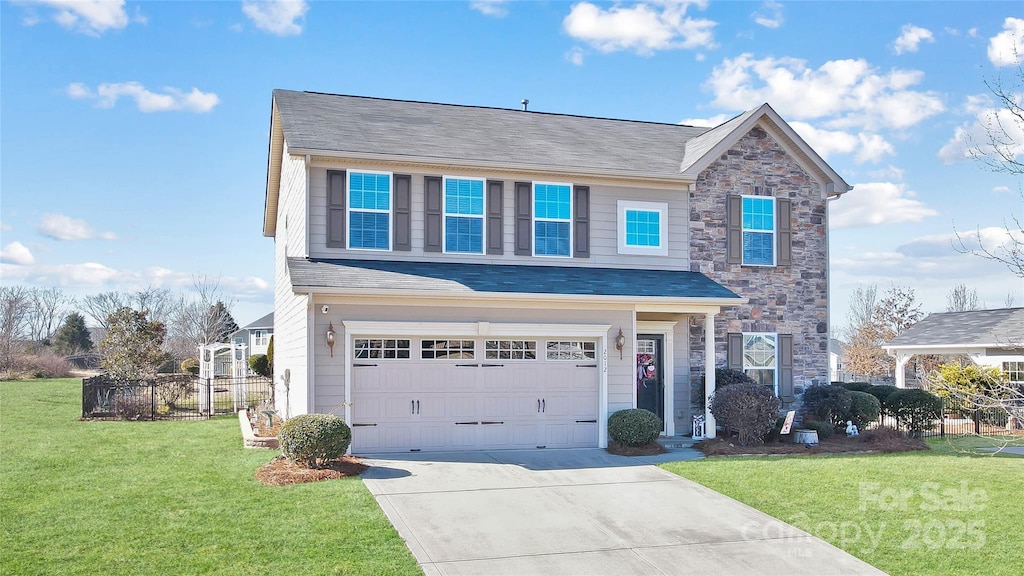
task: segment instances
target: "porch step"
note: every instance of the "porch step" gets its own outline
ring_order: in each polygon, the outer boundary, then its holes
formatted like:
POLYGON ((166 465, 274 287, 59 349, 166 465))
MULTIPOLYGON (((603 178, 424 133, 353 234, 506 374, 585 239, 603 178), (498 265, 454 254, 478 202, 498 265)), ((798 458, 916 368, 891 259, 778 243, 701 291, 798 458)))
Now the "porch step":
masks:
POLYGON ((697 441, 687 436, 676 436, 674 437, 662 437, 657 440, 658 443, 668 450, 679 449, 690 449, 697 441))

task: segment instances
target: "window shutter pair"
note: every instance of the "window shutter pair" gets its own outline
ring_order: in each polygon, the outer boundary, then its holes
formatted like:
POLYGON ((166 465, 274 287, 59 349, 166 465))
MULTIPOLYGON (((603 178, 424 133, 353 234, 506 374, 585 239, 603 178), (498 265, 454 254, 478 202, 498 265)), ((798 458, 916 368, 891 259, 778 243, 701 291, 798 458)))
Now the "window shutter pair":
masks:
MULTIPOLYGON (((425 176, 424 181, 424 210, 425 214, 424 229, 424 252, 443 252, 442 221, 444 216, 442 182, 442 177, 436 176, 425 176)), ((485 185, 486 207, 486 234, 485 245, 487 254, 503 254, 503 229, 502 225, 503 209, 503 182, 488 180, 485 185)))
MULTIPOLYGON (((726 222, 727 230, 727 264, 742 265, 743 253, 742 216, 742 197, 738 195, 727 195, 727 204, 726 222)), ((781 266, 787 266, 792 265, 792 216, 791 199, 777 198, 775 202, 776 206, 776 265, 781 266)))
MULTIPOLYGON (((532 218, 533 214, 532 195, 532 182, 515 182, 515 254, 528 256, 532 255, 533 243, 533 231, 532 218)), ((576 258, 590 258, 590 227, 589 223, 590 211, 590 191, 588 186, 573 186, 573 221, 572 256, 576 258)))
MULTIPOLYGON (((347 171, 328 170, 327 175, 327 247, 346 248, 345 232, 347 171)), ((393 175, 394 184, 392 203, 393 224, 392 237, 392 248, 397 251, 411 251, 411 175, 393 175)))
MULTIPOLYGON (((777 334, 777 345, 776 368, 778 374, 779 396, 783 403, 789 404, 795 400, 794 389, 793 335, 789 334, 777 334)), ((743 372, 743 333, 727 333, 727 368, 743 372)))

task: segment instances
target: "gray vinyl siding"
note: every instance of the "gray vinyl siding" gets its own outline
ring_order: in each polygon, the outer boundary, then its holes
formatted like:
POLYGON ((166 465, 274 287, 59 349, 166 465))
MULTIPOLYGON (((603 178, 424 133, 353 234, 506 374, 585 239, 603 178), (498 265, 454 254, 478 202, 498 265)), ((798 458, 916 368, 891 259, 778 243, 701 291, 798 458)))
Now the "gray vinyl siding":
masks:
POLYGON ((276 395, 278 407, 288 417, 307 412, 307 296, 295 295, 292 291, 285 257, 303 256, 305 252, 306 220, 306 185, 304 161, 290 156, 285 152, 282 165, 282 177, 278 207, 277 232, 275 239, 275 300, 274 313, 275 353, 274 382, 282 387, 276 395), (290 374, 290 389, 286 395, 282 385, 286 369, 290 374), (289 406, 285 406, 287 396, 289 406))
MULTIPOLYGON (((607 185, 555 177, 543 180, 590 186, 590 258, 558 258, 515 255, 515 179, 501 179, 487 173, 412 172, 411 250, 402 252, 361 251, 327 247, 326 196, 326 168, 314 167, 310 170, 310 256, 316 258, 339 258, 426 261, 439 260, 472 263, 512 263, 516 264, 671 269, 689 270, 690 249, 688 241, 689 229, 688 192, 683 188, 676 190, 639 188, 607 185), (453 175, 478 177, 504 182, 503 253, 474 255, 424 252, 424 176, 432 176, 453 175), (617 241, 617 200, 651 201, 667 203, 669 212, 668 238, 669 256, 619 255, 617 241)), ((339 164, 335 169, 350 169, 339 164)), ((410 174, 405 170, 398 170, 403 174, 410 174)))
POLYGON ((627 309, 576 310, 552 309, 501 309, 490 307, 389 306, 356 304, 336 298, 317 297, 313 310, 318 310, 324 304, 330 304, 330 314, 315 313, 313 335, 325 334, 329 323, 333 323, 338 335, 332 358, 327 347, 316 342, 311 348, 315 365, 315 379, 313 407, 316 412, 344 415, 345 387, 345 346, 348 340, 343 325, 344 320, 418 322, 492 322, 564 324, 608 324, 612 326, 607 337, 609 413, 619 410, 633 407, 635 361, 631 350, 633 337, 629 332, 632 322, 631 310, 627 309), (621 325, 627 340, 622 361, 614 347, 614 338, 621 325))

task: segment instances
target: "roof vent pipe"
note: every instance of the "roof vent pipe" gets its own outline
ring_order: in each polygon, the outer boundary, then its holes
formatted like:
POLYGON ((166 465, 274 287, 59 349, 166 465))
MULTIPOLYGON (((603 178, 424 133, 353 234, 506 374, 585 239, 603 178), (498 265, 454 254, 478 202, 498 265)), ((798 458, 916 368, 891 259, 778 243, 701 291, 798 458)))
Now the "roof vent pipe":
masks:
POLYGON ((527 111, 528 110, 529 100, 524 98, 521 101, 523 111, 527 111))

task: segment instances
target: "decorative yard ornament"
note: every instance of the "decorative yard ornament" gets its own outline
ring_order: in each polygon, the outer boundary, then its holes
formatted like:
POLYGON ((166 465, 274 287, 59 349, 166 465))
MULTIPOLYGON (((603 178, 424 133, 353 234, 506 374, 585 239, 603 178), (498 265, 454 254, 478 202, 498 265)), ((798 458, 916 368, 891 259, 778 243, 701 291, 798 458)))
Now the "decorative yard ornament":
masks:
POLYGON ((849 420, 847 421, 846 434, 850 437, 854 437, 859 435, 858 427, 849 420))

